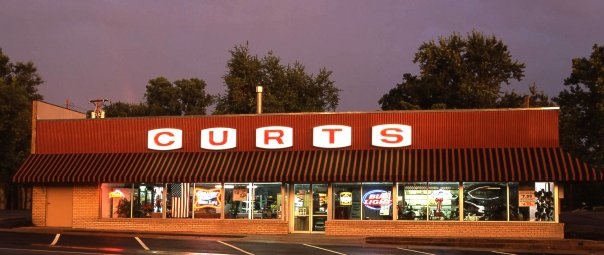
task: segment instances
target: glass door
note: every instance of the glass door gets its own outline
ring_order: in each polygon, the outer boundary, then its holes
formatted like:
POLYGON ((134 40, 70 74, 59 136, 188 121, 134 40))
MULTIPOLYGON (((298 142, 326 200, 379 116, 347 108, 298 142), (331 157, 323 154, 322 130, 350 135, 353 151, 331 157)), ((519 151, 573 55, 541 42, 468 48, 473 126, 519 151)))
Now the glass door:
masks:
POLYGON ((327 184, 294 184, 293 217, 294 232, 323 232, 325 229, 325 223, 327 219, 328 198, 327 197, 328 193, 327 184))

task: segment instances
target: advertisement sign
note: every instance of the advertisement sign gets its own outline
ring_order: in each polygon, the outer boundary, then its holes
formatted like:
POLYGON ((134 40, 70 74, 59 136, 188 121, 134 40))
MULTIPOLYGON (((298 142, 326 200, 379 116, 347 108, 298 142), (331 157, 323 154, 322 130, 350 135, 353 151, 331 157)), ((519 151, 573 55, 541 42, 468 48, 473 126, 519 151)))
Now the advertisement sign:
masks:
POLYGON ((352 192, 340 192, 340 198, 339 196, 340 205, 344 206, 348 206, 352 205, 352 192))
POLYGON ((381 210, 383 206, 384 207, 388 207, 392 204, 391 193, 390 191, 378 190, 371 190, 364 194, 362 200, 365 207, 372 210, 381 210))
POLYGON ((535 206, 535 200, 534 191, 530 190, 520 190, 519 189, 518 194, 519 207, 528 207, 535 206))
POLYGON ((248 195, 248 189, 246 188, 235 188, 237 189, 233 189, 233 201, 248 201, 247 197, 248 195))
POLYGON ((194 203, 195 208, 217 208, 221 207, 221 201, 220 199, 221 189, 217 188, 211 189, 195 188, 194 198, 195 204, 194 203))

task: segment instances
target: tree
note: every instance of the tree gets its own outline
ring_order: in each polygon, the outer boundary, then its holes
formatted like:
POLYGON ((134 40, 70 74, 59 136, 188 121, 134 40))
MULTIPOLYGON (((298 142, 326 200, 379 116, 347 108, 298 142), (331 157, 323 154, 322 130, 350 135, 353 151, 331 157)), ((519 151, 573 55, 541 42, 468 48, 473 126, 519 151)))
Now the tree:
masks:
POLYGON ((148 116, 170 116, 193 115, 206 115, 206 108, 210 106, 214 100, 214 96, 210 95, 205 92, 206 84, 203 80, 196 78, 178 80, 172 83, 164 77, 158 77, 153 79, 149 80, 144 97, 146 102, 135 104, 130 104, 122 102, 113 103, 105 107, 106 117, 125 117, 148 116))
POLYGON ((214 114, 240 114, 256 112, 256 86, 263 85, 263 112, 271 113, 286 112, 308 112, 331 111, 335 110, 339 102, 339 91, 330 77, 332 73, 325 68, 320 69, 318 74, 308 74, 302 64, 298 62, 286 66, 280 63, 280 58, 269 51, 264 57, 250 54, 248 45, 237 45, 230 51, 231 57, 227 64, 227 72, 223 77, 227 92, 219 96, 214 114))
POLYGON ((520 81, 523 77, 525 65, 513 59, 506 45, 494 36, 487 37, 478 31, 473 31, 464 38, 456 32, 448 37, 442 37, 437 41, 430 41, 422 44, 415 56, 413 62, 419 64, 420 72, 419 77, 406 72, 403 76, 403 81, 382 97, 379 101, 383 110, 405 109, 478 108, 492 108, 496 107, 501 94, 501 84, 508 84, 512 80, 520 81))
POLYGON ((569 77, 565 79, 564 83, 566 87, 554 100, 561 107, 560 120, 560 137, 563 148, 600 170, 604 170, 604 46, 599 46, 595 44, 592 49, 593 50, 589 58, 576 58, 572 60, 572 71, 569 77))
POLYGON ((543 91, 538 91, 537 87, 534 83, 529 86, 529 94, 519 94, 512 90, 511 92, 505 92, 498 100, 496 104, 496 108, 501 108, 536 107, 550 107, 555 105, 543 91))
MULTIPOLYGON (((32 62, 11 62, 8 56, 6 56, 0 47, 0 134, 2 134, 3 141, 0 145, 0 190, 5 191, 4 187, 8 188, 8 192, 7 201, 0 197, 0 201, 6 201, 7 208, 13 208, 24 207, 18 205, 18 200, 15 193, 16 186, 9 184, 14 173, 30 152, 31 136, 31 104, 32 100, 40 100, 44 98, 39 94, 37 87, 43 83, 42 78, 37 73, 37 69, 32 62)), ((0 208, 6 206, 0 203, 0 208)))

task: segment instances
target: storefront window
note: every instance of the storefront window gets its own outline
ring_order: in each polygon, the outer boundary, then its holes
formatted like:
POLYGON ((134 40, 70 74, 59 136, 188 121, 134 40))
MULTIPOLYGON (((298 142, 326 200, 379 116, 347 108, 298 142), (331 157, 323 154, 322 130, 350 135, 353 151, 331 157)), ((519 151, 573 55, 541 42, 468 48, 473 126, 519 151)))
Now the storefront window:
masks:
POLYGON ((429 197, 428 187, 427 183, 423 182, 416 182, 414 183, 398 183, 398 196, 397 200, 398 214, 398 220, 428 220, 428 195, 429 197))
POLYGON ((101 215, 102 218, 131 218, 132 209, 132 184, 125 184, 103 183, 101 186, 101 195, 102 193, 101 202, 101 206, 102 210, 101 215))
POLYGON ((428 209, 428 220, 459 220, 459 184, 455 182, 436 182, 434 183, 428 183, 428 194, 429 192, 428 201, 429 206, 428 209))
POLYGON ((392 220, 392 183, 363 183, 362 186, 363 195, 361 200, 362 204, 362 216, 364 220, 392 220))
POLYGON ((464 220, 469 221, 507 221, 507 187, 506 183, 467 182, 464 182, 464 220))
POLYGON ((190 183, 167 183, 167 206, 166 217, 171 218, 192 218, 192 205, 191 207, 193 185, 190 183))
POLYGON ((357 220, 361 219, 361 183, 347 183, 345 184, 333 184, 334 217, 334 219, 357 220))
POLYGON ((281 183, 227 183, 224 185, 225 195, 225 202, 224 211, 226 219, 266 219, 281 218, 282 206, 281 183))
POLYGON ((193 212, 194 210, 193 218, 213 218, 217 219, 220 218, 222 208, 223 204, 222 199, 222 186, 219 184, 210 184, 196 183, 194 187, 193 198, 193 212))
POLYGON ((510 212, 510 221, 554 221, 554 203, 553 188, 554 186, 552 182, 523 182, 519 183, 509 183, 510 195, 510 200, 509 204, 510 212))

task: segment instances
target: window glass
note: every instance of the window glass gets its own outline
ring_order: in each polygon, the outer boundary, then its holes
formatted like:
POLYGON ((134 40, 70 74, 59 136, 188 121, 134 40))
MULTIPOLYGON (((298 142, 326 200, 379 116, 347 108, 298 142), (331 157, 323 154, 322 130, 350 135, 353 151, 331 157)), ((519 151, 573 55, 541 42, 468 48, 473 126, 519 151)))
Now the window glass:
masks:
POLYGON ((455 182, 436 182, 434 183, 428 183, 428 220, 459 220, 459 184, 455 182))
POLYGON ((194 187, 193 198, 193 202, 194 218, 210 218, 219 219, 220 217, 223 204, 222 199, 222 186, 219 184, 212 184, 196 183, 194 187))
POLYGON ((362 216, 364 220, 392 220, 392 183, 363 183, 362 186, 363 195, 362 198, 362 216))
POLYGON ((103 183, 101 186, 101 218, 131 218, 132 194, 132 184, 125 184, 103 183))
POLYGON ((256 211, 261 213, 260 215, 256 214, 256 216, 261 216, 258 218, 265 219, 281 219, 282 215, 282 202, 283 197, 281 191, 281 183, 254 183, 255 188, 254 193, 254 203, 257 207, 256 211))
POLYGON ((464 182, 464 220, 471 221, 507 221, 507 187, 506 183, 469 182, 464 182))
POLYGON ((361 219, 361 183, 351 183, 339 184, 337 183, 333 185, 334 216, 334 219, 359 220, 361 219))
POLYGON ((225 199, 224 211, 226 219, 274 219, 281 218, 282 206, 282 202, 281 183, 227 183, 224 185, 225 199))
POLYGON ((397 200, 398 214, 398 219, 403 220, 428 220, 428 195, 429 197, 428 187, 427 183, 423 182, 410 182, 408 183, 398 183, 398 196, 397 200))
POLYGON ((133 201, 132 218, 149 218, 153 217, 162 218, 162 200, 164 185, 159 183, 138 183, 134 185, 133 201))
POLYGON ((193 185, 190 183, 167 183, 167 206, 166 217, 171 218, 192 218, 192 202, 193 185))
POLYGON ((510 212, 510 221, 554 221, 554 205, 553 188, 554 186, 552 182, 522 182, 520 183, 510 183, 509 187, 510 191, 510 200, 509 204, 510 212))

